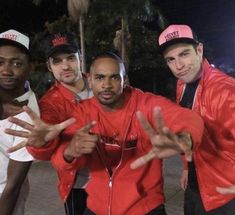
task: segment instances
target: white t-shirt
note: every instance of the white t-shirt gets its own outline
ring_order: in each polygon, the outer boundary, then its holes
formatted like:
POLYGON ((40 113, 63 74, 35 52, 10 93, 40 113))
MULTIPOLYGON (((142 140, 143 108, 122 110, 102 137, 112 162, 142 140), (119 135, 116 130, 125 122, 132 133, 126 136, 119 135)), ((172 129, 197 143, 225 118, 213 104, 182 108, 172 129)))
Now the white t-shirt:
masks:
MULTIPOLYGON (((29 154, 26 148, 23 148, 15 152, 11 153, 7 153, 6 150, 13 146, 14 146, 21 142, 25 138, 19 137, 18 137, 6 134, 4 131, 6 128, 10 128, 16 130, 23 130, 22 128, 8 121, 8 119, 3 119, 5 120, 0 120, 0 196, 3 191, 5 187, 7 179, 7 171, 9 160, 10 159, 23 162, 32 161, 33 157, 29 154)), ((16 99, 16 100, 21 101, 29 100, 28 101, 28 106, 39 115, 39 109, 35 95, 32 90, 29 89, 26 93, 16 99)), ((18 118, 28 122, 31 123, 32 121, 26 112, 23 112, 14 116, 18 118)))

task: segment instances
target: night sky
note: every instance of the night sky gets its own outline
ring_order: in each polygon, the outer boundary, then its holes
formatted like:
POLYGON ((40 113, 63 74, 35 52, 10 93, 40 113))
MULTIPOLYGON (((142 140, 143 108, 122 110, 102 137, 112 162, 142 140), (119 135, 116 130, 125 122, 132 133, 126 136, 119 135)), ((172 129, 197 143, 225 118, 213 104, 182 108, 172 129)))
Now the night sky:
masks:
MULTIPOLYGON (((221 59, 235 65, 235 0, 153 0, 158 7, 159 7, 169 23, 188 24, 193 28, 209 53, 213 53, 212 57, 215 62, 221 59)), ((12 28, 28 33, 43 30, 44 22, 47 20, 52 21, 66 13, 67 13, 66 4, 66 0, 57 0, 57 4, 54 4, 56 0, 43 0, 41 6, 37 7, 32 4, 30 0, 10 0, 6 1, 2 1, 0 9, 0 30, 3 31, 12 28)))

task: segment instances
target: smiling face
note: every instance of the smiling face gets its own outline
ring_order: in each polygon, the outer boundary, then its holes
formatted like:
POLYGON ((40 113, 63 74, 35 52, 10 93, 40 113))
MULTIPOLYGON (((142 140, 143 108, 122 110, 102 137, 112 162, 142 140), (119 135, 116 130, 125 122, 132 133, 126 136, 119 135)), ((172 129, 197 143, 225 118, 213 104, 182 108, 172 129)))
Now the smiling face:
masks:
POLYGON ((80 68, 80 62, 79 58, 78 53, 60 53, 48 58, 48 63, 47 61, 48 68, 53 74, 56 80, 68 86, 73 85, 71 86, 75 85, 78 80, 82 78, 82 74, 80 68))
POLYGON ((14 96, 21 95, 24 91, 24 84, 29 72, 31 68, 31 65, 29 61, 29 56, 23 52, 18 48, 13 46, 3 45, 5 46, 0 46, 0 86, 1 90, 5 91, 9 94, 16 95, 14 96))
POLYGON ((167 48, 163 53, 163 56, 167 64, 174 75, 175 77, 179 79, 185 83, 189 83, 193 82, 198 79, 201 75, 201 66, 203 58, 203 46, 200 42, 195 48, 192 44, 181 43, 170 46, 171 47, 167 48))
POLYGON ((123 92, 125 75, 123 70, 119 62, 116 60, 112 58, 106 57, 100 57, 93 62, 91 67, 90 74, 88 78, 89 83, 94 95, 103 106, 104 108, 113 110, 121 106, 123 102, 123 92))

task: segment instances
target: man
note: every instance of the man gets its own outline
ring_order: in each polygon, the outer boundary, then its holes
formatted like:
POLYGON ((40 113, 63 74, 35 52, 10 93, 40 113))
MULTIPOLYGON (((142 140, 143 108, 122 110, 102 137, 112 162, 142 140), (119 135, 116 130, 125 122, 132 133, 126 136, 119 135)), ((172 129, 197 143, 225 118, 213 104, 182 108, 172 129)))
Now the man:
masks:
MULTIPOLYGON (((85 75, 81 74, 80 63, 80 56, 76 36, 70 33, 57 33, 49 35, 45 39, 45 52, 47 60, 47 66, 50 72, 52 72, 56 80, 55 84, 46 92, 39 102, 41 118, 46 122, 52 124, 56 124, 66 120, 63 114, 64 103, 68 102, 72 104, 76 104, 81 100, 93 96, 92 92, 89 88, 85 75)), ((89 177, 87 169, 79 171, 79 172, 74 183, 65 199, 65 204, 64 202, 65 210, 67 215, 82 215, 86 207, 86 197, 87 195, 84 189, 83 189, 87 182, 89 177)), ((40 160, 50 160, 52 154, 58 145, 57 142, 52 142, 41 148, 37 148, 29 147, 28 149, 34 157, 40 160)))
MULTIPOLYGON (((75 177, 77 170, 85 166, 89 167, 90 179, 86 188, 88 195, 87 208, 84 214, 110 214, 117 215, 121 214, 136 215, 165 215, 162 170, 162 162, 161 157, 166 157, 185 152, 189 156, 192 148, 197 148, 203 132, 203 126, 201 118, 189 110, 180 107, 165 98, 148 93, 144 93, 139 90, 125 85, 126 78, 124 65, 120 58, 112 53, 104 53, 95 58, 90 69, 89 83, 94 94, 93 98, 81 101, 76 107, 68 103, 64 107, 65 118, 74 117, 77 121, 63 132, 57 140, 62 142, 52 158, 52 162, 58 172, 60 180, 59 184, 60 194, 65 197, 75 177), (157 108, 153 113, 154 107, 160 107, 161 111, 157 108), (64 177, 66 170, 68 177, 64 177), (160 111, 165 121, 161 118, 160 111)), ((34 127, 12 118, 9 120, 29 129, 28 133, 21 134, 28 138, 28 142, 22 145, 41 145, 52 137, 51 132, 58 132, 58 127, 45 124, 37 132, 34 127), (48 138, 40 141, 37 137, 37 133, 48 138)), ((27 108, 24 108, 34 120, 38 120, 34 113, 27 108)), ((15 134, 14 131, 8 129, 7 132, 15 134)))
POLYGON ((170 25, 160 34, 158 42, 160 50, 169 68, 178 80, 177 87, 177 101, 181 106, 189 108, 201 115, 204 120, 206 131, 202 143, 193 157, 193 161, 188 163, 188 171, 184 170, 181 184, 184 189, 187 186, 185 193, 185 214, 194 215, 201 215, 208 214, 212 215, 227 214, 235 214, 235 194, 224 196, 217 192, 222 190, 216 186, 227 187, 235 183, 235 152, 234 148, 235 138, 235 80, 212 66, 208 62, 203 56, 203 44, 199 42, 196 36, 190 27, 186 25, 170 25))
POLYGON ((23 112, 22 106, 27 105, 38 114, 39 111, 35 95, 29 86, 29 84, 26 80, 31 68, 29 48, 29 38, 17 31, 13 30, 9 30, 0 34, 0 99, 1 103, 0 138, 0 164, 1 168, 0 175, 0 207, 1 215, 23 215, 27 196, 29 191, 29 185, 26 177, 33 159, 33 157, 29 154, 25 148, 10 154, 6 152, 6 150, 22 141, 22 138, 10 136, 4 133, 4 128, 10 128, 18 130, 23 130, 19 127, 14 125, 7 120, 7 117, 13 116, 26 121, 31 122, 31 120, 25 112, 23 112))

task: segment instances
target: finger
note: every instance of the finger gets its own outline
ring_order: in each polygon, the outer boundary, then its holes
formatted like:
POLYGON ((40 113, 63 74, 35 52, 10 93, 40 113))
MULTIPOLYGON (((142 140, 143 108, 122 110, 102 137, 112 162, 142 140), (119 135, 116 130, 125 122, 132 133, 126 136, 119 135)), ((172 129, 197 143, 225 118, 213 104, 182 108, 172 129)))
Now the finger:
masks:
POLYGON ((163 129, 165 126, 165 125, 161 112, 161 108, 159 107, 155 107, 153 111, 154 119, 156 119, 155 122, 155 126, 159 134, 163 134, 163 129))
POLYGON ((235 186, 232 186, 227 188, 223 187, 216 187, 216 191, 222 194, 234 194, 235 192, 235 186))
POLYGON ((140 167, 146 164, 154 158, 155 158, 155 154, 154 150, 150 150, 149 153, 137 159, 133 162, 131 163, 130 167, 131 169, 135 169, 140 167))
POLYGON ((60 131, 63 130, 71 125, 76 122, 76 119, 75 118, 71 118, 69 119, 64 121, 56 125, 56 129, 60 131))
POLYGON ((91 122, 87 124, 78 130, 86 133, 89 133, 92 127, 93 129, 94 125, 95 127, 96 121, 91 121, 91 122))
POLYGON ((8 120, 9 121, 27 130, 31 131, 33 128, 33 124, 32 126, 29 122, 28 124, 27 122, 22 120, 15 117, 9 117, 8 120))
POLYGON ((146 119, 143 114, 144 113, 142 113, 139 111, 137 111, 136 114, 137 117, 139 122, 140 122, 140 124, 145 131, 146 133, 149 137, 151 140, 151 137, 155 135, 156 133, 155 131, 146 119))
POLYGON ((15 136, 21 137, 28 138, 29 134, 29 133, 25 131, 21 131, 10 129, 8 129, 8 128, 4 130, 5 133, 10 135, 15 136))
POLYGON ((23 106, 23 110, 27 113, 32 120, 33 122, 40 121, 41 121, 40 117, 29 107, 27 106, 23 106))
POLYGON ((26 140, 21 142, 15 146, 12 147, 7 150, 7 153, 11 153, 16 151, 26 146, 27 145, 27 141, 26 140))

